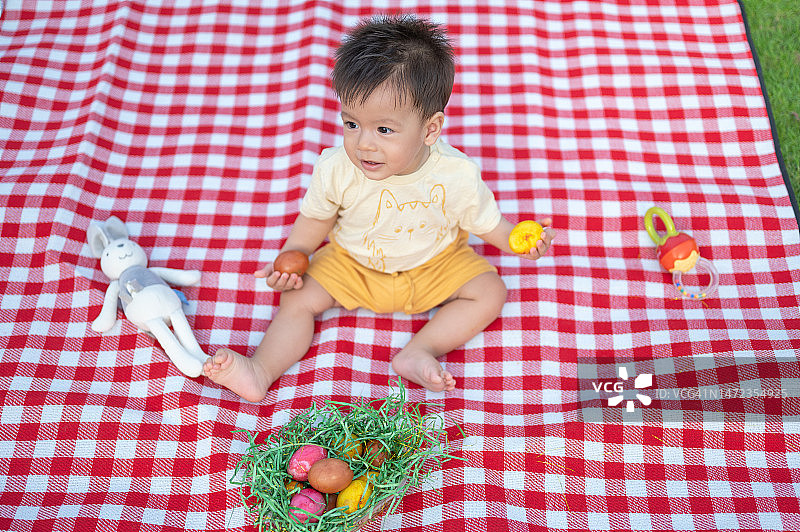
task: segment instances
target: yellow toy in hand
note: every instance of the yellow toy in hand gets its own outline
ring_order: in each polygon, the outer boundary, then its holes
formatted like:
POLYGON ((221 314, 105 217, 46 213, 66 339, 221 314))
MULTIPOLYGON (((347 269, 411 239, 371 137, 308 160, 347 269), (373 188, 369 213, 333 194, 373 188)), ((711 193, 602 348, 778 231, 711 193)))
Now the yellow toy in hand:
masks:
POLYGON ((538 222, 530 220, 526 220, 517 224, 512 230, 509 236, 509 246, 514 253, 521 254, 527 254, 530 250, 536 246, 536 242, 540 239, 544 228, 538 222))

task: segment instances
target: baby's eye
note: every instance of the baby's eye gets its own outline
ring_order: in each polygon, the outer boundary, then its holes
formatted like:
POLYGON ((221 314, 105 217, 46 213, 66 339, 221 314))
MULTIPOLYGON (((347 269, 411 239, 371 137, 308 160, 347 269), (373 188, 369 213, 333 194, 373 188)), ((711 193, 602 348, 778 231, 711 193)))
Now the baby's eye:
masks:
POLYGON ((345 128, 350 129, 356 129, 359 127, 358 126, 355 122, 349 121, 345 121, 344 124, 345 128))
POLYGON ((381 134, 388 134, 393 132, 394 131, 390 128, 383 126, 381 126, 377 128, 377 131, 381 134))

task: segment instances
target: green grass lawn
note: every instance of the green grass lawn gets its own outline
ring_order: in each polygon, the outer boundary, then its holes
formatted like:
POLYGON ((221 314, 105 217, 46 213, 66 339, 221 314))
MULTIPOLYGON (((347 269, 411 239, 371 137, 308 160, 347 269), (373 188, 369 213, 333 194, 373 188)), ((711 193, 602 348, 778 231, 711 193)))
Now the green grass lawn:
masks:
POLYGON ((771 106, 786 169, 796 197, 800 203, 800 0, 742 0, 750 27, 751 35, 761 66, 767 93, 771 106))

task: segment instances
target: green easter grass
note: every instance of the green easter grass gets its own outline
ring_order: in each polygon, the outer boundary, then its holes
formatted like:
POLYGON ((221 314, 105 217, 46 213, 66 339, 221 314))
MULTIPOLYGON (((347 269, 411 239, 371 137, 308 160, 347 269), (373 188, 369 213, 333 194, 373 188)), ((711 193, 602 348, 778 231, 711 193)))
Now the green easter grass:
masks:
MULTIPOLYGON (((392 513, 410 488, 417 486, 430 474, 433 465, 441 465, 451 459, 463 459, 447 454, 449 442, 441 417, 420 414, 420 405, 409 405, 405 403, 403 386, 399 383, 399 390, 385 399, 350 403, 328 401, 321 407, 314 406, 299 414, 260 444, 256 443, 258 434, 243 430, 234 431, 246 433, 249 440, 249 447, 236 466, 231 483, 239 486, 243 501, 259 530, 263 532, 343 532, 352 530, 383 513, 392 513), (366 443, 372 440, 379 441, 390 457, 375 472, 372 493, 362 508, 348 514, 343 507, 334 508, 324 513, 317 522, 301 523, 289 516, 291 496, 301 488, 287 489, 284 484, 291 479, 286 470, 290 457, 301 445, 316 444, 328 450, 330 455, 348 461, 356 479, 371 469, 369 456, 351 457, 344 453, 345 437, 366 443)), ((297 514, 303 511, 292 507, 297 514)))

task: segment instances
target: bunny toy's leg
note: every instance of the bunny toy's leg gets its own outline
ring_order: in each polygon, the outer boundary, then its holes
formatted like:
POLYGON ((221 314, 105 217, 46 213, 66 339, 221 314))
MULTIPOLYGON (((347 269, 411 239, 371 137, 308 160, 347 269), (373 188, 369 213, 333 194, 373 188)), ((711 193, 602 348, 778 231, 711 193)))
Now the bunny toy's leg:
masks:
POLYGON ((178 309, 170 314, 170 319, 176 336, 188 353, 199 360, 201 364, 205 362, 208 356, 202 349, 198 343, 188 322, 182 310, 178 309))
POLYGON ((165 352, 178 369, 187 376, 192 377, 198 377, 202 372, 203 362, 191 354, 186 350, 163 320, 157 318, 145 322, 150 331, 156 338, 165 352))

